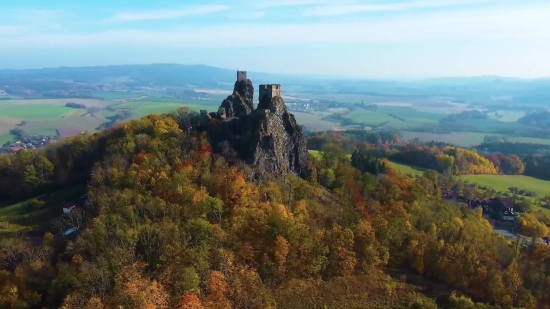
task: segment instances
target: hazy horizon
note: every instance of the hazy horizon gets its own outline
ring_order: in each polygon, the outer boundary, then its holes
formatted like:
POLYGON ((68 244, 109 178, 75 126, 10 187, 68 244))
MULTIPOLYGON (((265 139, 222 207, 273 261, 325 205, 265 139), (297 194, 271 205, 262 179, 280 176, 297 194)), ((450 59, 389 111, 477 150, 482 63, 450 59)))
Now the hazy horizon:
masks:
POLYGON ((270 74, 277 75, 300 76, 323 79, 329 79, 333 78, 337 80, 342 79, 385 81, 418 81, 444 79, 465 79, 488 78, 513 79, 529 81, 550 79, 550 76, 532 77, 522 77, 493 75, 451 76, 412 77, 396 77, 392 78, 372 77, 367 77, 348 75, 316 74, 297 72, 299 73, 280 73, 268 71, 247 70, 247 68, 238 68, 223 66, 214 66, 209 64, 199 63, 192 63, 188 64, 184 63, 170 63, 152 62, 150 63, 137 63, 115 64, 80 65, 72 66, 65 65, 55 66, 20 68, 0 68, 0 71, 5 70, 21 71, 30 70, 42 70, 68 68, 105 67, 130 66, 166 65, 199 66, 207 67, 226 70, 239 71, 247 71, 253 74, 270 74))
POLYGON ((0 32, 3 47, 0 51, 0 69, 30 69, 34 68, 164 63, 201 64, 216 67, 269 73, 332 76, 351 78, 394 80, 435 78, 492 76, 526 78, 542 78, 550 76, 550 17, 550 2, 539 0, 453 0, 445 1, 423 0, 396 0, 386 1, 344 0, 337 3, 321 0, 267 1, 263 0, 213 1, 185 1, 165 0, 152 3, 143 0, 110 2, 103 0, 76 4, 67 0, 54 0, 44 4, 37 0, 21 0, 1 5, 4 14, 0 32))

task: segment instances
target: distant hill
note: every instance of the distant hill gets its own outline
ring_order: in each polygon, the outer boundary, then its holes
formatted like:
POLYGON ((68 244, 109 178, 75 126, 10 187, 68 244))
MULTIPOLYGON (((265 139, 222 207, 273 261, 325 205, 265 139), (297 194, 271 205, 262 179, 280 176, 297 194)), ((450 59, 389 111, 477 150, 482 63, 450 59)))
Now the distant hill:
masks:
POLYGON ((533 126, 541 128, 549 128, 550 126, 550 112, 546 111, 532 113, 528 115, 519 119, 518 122, 522 124, 533 126))
MULTIPOLYGON (((214 83, 227 80, 232 81, 235 77, 236 69, 227 69, 203 65, 161 64, 150 64, 148 65, 125 65, 103 66, 77 67, 66 67, 20 70, 0 70, 0 81, 4 82, 17 82, 33 80, 71 82, 94 84, 116 83, 127 84, 154 85, 174 85, 172 86, 193 84, 214 83)), ((297 76, 254 72, 249 72, 249 76, 261 82, 269 81, 279 83, 283 80, 302 78, 301 76, 297 76)))
MULTIPOLYGON (((504 104, 516 106, 550 106, 550 79, 523 79, 492 76, 435 78, 418 80, 383 80, 348 78, 334 75, 302 75, 280 74, 248 71, 248 76, 259 84, 272 83, 285 84, 285 89, 303 93, 313 93, 318 95, 333 94, 348 94, 411 99, 422 99, 434 97, 452 98, 456 102, 470 102, 496 104, 492 98, 499 97, 509 98, 504 104)), ((179 87, 189 88, 190 86, 231 89, 237 69, 246 70, 248 68, 236 68, 230 69, 198 64, 194 65, 170 64, 147 64, 143 65, 124 65, 77 67, 66 67, 20 70, 0 70, 0 84, 9 85, 8 95, 27 98, 32 97, 90 97, 89 92, 95 89, 95 85, 107 84, 131 88, 142 87, 179 87)))

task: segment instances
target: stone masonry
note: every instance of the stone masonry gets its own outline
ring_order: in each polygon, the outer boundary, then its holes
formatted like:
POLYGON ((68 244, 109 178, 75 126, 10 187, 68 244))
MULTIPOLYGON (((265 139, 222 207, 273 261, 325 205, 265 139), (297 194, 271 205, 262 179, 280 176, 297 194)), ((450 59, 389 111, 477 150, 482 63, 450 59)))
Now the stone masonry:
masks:
POLYGON ((261 101, 264 99, 273 99, 273 98, 281 95, 281 85, 279 84, 265 84, 259 86, 259 100, 261 101))
POLYGON ((247 72, 245 71, 237 71, 237 82, 243 81, 247 81, 247 72))

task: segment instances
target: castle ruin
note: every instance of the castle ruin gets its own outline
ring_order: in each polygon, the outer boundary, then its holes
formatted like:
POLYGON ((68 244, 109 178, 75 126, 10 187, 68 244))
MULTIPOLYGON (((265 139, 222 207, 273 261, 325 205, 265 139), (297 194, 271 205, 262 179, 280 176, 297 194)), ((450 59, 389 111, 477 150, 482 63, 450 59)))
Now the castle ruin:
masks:
POLYGON ((243 81, 247 81, 247 72, 245 71, 237 71, 237 82, 243 81))
POLYGON ((237 71, 237 80, 232 94, 227 97, 221 104, 217 112, 201 111, 199 128, 208 134, 214 152, 224 156, 229 162, 240 163, 244 162, 248 175, 257 179, 269 179, 274 176, 283 177, 289 173, 293 173, 305 178, 309 175, 309 157, 304 136, 301 128, 297 123, 294 115, 288 112, 284 101, 281 95, 281 84, 268 84, 260 85, 258 107, 254 108, 253 100, 254 92, 252 81, 248 79, 245 71, 237 71))
POLYGON ((281 85, 279 84, 265 84, 259 86, 259 100, 261 101, 267 98, 268 99, 272 99, 275 97, 281 96, 281 85))

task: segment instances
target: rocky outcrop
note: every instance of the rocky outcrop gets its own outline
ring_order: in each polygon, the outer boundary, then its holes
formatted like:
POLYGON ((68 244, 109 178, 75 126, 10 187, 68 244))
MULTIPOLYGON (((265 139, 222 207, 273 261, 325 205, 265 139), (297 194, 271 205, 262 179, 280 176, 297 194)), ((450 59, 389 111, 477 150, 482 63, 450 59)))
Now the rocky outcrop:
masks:
POLYGON ((244 80, 235 82, 233 94, 224 100, 221 105, 219 112, 225 113, 225 117, 229 118, 245 116, 249 114, 254 108, 253 101, 254 89, 251 80, 244 80))
POLYGON ((257 109, 254 109, 252 98, 254 89, 249 79, 236 82, 233 94, 223 101, 218 112, 207 113, 206 111, 201 111, 201 129, 207 131, 215 152, 223 155, 230 160, 243 162, 250 167, 255 178, 264 179, 271 177, 280 177, 293 173, 305 178, 309 173, 308 153, 301 127, 297 123, 294 116, 288 112, 281 96, 268 94, 261 97, 257 109))

